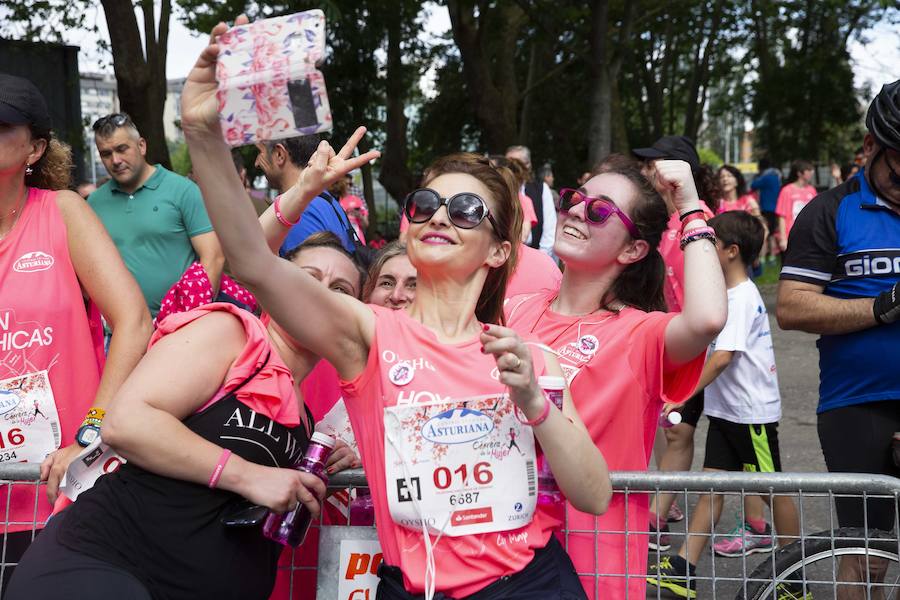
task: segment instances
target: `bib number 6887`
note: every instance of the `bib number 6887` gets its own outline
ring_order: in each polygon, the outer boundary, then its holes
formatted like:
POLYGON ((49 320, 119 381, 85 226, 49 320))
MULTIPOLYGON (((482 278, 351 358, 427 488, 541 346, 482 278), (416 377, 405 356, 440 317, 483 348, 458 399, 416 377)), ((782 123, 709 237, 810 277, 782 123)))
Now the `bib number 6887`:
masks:
POLYGON ((488 485, 493 479, 493 474, 491 470, 491 463, 483 461, 477 463, 471 468, 471 474, 468 464, 463 464, 452 470, 446 466, 437 467, 433 473, 433 482, 436 488, 440 490, 444 490, 449 488, 454 485, 465 487, 469 486, 470 475, 475 484, 480 485, 488 485))

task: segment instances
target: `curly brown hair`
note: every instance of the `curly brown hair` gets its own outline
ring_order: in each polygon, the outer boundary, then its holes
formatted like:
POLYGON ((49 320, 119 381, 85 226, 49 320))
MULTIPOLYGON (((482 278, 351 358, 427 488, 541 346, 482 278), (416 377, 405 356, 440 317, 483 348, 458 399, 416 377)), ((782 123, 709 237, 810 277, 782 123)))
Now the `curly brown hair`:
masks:
POLYGON ((60 190, 69 189, 72 184, 72 177, 73 163, 71 147, 53 137, 49 137, 47 147, 39 160, 30 166, 34 171, 25 177, 25 184, 30 187, 51 190, 60 190))

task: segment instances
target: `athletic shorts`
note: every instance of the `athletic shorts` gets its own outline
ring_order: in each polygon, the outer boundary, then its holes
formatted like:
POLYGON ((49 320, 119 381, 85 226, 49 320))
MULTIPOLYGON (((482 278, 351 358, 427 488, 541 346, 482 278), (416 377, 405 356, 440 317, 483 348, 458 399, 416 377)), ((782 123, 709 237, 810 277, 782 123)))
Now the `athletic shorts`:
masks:
MULTIPOLYGON (((847 472, 881 474, 900 477, 900 467, 894 464, 892 446, 893 434, 900 430, 900 400, 888 400, 832 409, 818 414, 818 433, 825 461, 829 472, 847 472)), ((835 505, 840 527, 867 527, 890 531, 894 529, 895 507, 892 499, 869 499, 864 511, 862 498, 835 498, 835 505)))
POLYGON ((706 444, 704 468, 732 471, 761 472, 780 472, 781 468, 777 429, 779 423, 755 424, 740 424, 707 415, 709 422, 706 444))
MULTIPOLYGON (((555 536, 551 535, 550 540, 545 547, 536 551, 533 559, 522 570, 507 577, 501 578, 474 594, 466 596, 464 600, 588 600, 585 592, 569 556, 555 536)), ((403 577, 399 568, 388 566, 382 563, 377 570, 380 580, 374 600, 419 600, 425 597, 421 594, 414 595, 407 592, 403 584, 403 577)), ((454 600, 439 592, 434 595, 434 600, 454 600)), ((440 571, 440 563, 436 566, 440 571)))
POLYGON ((690 398, 675 410, 682 415, 682 422, 692 426, 696 427, 703 412, 704 406, 704 390, 702 390, 690 398))

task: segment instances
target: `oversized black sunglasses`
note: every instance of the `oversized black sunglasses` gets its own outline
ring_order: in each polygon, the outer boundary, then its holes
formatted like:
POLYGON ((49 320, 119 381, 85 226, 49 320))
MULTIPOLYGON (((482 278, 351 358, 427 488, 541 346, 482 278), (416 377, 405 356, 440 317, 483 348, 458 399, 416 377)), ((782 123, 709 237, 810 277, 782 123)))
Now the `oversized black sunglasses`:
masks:
POLYGON ((487 218, 495 232, 499 236, 498 228, 485 200, 476 194, 467 192, 456 194, 448 198, 441 197, 439 193, 429 188, 420 188, 410 193, 405 199, 404 212, 411 223, 423 223, 428 221, 441 207, 446 205, 449 219, 454 226, 463 229, 472 229, 476 227, 487 218))

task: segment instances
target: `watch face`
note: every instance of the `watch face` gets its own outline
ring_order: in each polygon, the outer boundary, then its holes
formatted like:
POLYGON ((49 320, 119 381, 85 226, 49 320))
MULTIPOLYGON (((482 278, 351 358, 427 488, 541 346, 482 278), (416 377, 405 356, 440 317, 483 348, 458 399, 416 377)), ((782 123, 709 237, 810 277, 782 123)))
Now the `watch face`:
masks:
POLYGON ((95 441, 100 436, 100 430, 96 426, 86 425, 81 427, 76 437, 76 440, 81 446, 86 447, 95 441))

